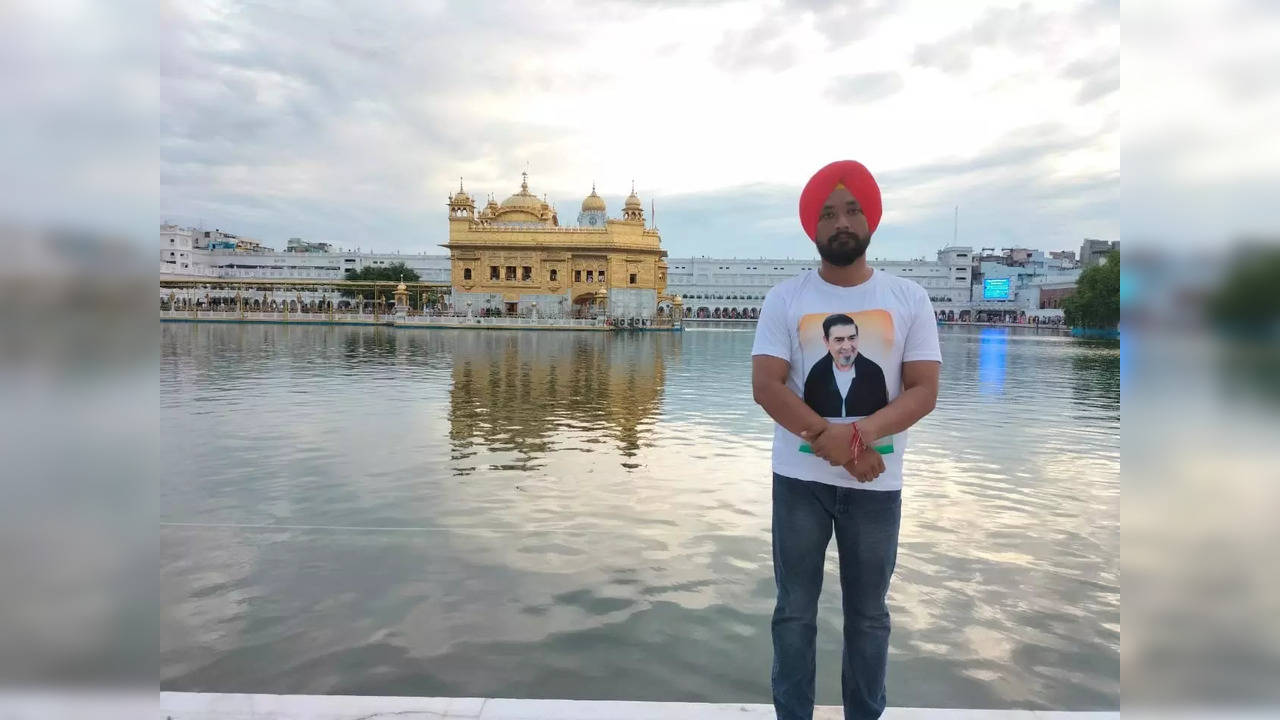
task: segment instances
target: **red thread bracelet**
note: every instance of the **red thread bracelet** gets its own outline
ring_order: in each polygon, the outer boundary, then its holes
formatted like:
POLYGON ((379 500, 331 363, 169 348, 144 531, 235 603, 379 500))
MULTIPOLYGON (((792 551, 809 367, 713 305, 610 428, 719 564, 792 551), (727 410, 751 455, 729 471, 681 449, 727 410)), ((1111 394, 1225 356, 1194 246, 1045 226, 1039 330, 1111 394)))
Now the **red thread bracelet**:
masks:
POLYGON ((866 447, 860 432, 855 423, 851 423, 852 434, 851 439, 851 447, 853 454, 853 461, 856 465, 859 459, 861 450, 866 447))

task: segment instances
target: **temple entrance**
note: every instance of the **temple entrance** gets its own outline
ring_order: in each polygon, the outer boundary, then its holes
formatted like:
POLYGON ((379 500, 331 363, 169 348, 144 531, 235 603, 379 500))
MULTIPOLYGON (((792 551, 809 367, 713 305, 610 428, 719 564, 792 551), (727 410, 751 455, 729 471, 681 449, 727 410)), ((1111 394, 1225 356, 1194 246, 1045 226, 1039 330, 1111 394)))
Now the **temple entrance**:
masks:
POLYGON ((585 318, 596 317, 603 309, 605 297, 600 291, 593 291, 580 294, 573 299, 573 317, 578 318, 585 318))
POLYGON ((507 315, 514 315, 518 314, 518 302, 505 302, 505 311, 507 315))

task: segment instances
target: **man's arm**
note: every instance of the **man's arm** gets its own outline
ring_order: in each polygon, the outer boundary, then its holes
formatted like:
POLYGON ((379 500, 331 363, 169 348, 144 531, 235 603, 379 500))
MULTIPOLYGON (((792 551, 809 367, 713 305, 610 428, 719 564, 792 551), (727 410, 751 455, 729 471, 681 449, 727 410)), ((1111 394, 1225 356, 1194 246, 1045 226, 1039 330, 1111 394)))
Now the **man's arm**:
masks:
POLYGON ((769 355, 754 355, 752 359, 752 383, 754 400, 780 425, 794 434, 809 433, 814 434, 821 433, 827 426, 827 422, 807 405, 804 400, 785 385, 790 371, 790 364, 787 360, 769 355))
POLYGON ((929 359, 902 363, 903 392, 884 408, 856 423, 865 443, 872 445, 878 439, 907 430, 935 408, 938 394, 941 363, 929 359))
MULTIPOLYGON (((941 362, 929 360, 903 362, 902 367, 903 392, 886 406, 869 416, 855 423, 866 445, 873 446, 878 439, 907 430, 935 408, 938 392, 941 362)), ((810 440, 816 454, 834 465, 843 465, 848 463, 852 456, 851 448, 853 431, 852 426, 845 424, 830 424, 821 435, 810 440)))

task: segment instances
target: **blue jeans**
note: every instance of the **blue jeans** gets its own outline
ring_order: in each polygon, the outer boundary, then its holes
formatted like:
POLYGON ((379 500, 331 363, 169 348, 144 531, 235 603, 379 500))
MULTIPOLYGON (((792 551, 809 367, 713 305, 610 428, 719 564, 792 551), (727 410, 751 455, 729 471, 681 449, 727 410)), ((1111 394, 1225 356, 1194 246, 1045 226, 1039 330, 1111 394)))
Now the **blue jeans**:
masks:
POLYGON ((773 552, 777 599, 772 621, 773 656, 772 687, 777 720, 811 720, 815 701, 816 621, 827 547, 834 528, 838 549, 844 622, 842 676, 842 695, 845 720, 869 720, 880 717, 886 706, 886 676, 890 620, 886 599, 890 579, 895 566, 901 510, 901 491, 879 491, 845 488, 773 475, 773 552))

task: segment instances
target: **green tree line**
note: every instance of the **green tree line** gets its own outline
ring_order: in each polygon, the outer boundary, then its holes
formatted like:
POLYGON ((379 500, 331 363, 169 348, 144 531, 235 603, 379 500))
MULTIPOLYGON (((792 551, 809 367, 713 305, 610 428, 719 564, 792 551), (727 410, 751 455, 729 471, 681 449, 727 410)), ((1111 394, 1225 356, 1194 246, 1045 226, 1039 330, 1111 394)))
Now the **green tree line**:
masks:
MULTIPOLYGON (((420 274, 400 261, 383 267, 365 266, 359 270, 351 269, 346 270, 344 279, 348 281, 373 282, 416 282, 420 280, 420 274)), ((372 289, 363 291, 345 290, 341 293, 343 297, 353 298, 358 295, 363 299, 375 299, 372 289)), ((378 290, 380 294, 390 299, 392 295, 391 288, 378 290)))
POLYGON ((1064 320, 1069 327, 1110 329, 1118 327, 1120 317, 1120 252, 1114 249, 1108 254, 1105 263, 1085 269, 1080 276, 1075 294, 1063 300, 1064 320))

